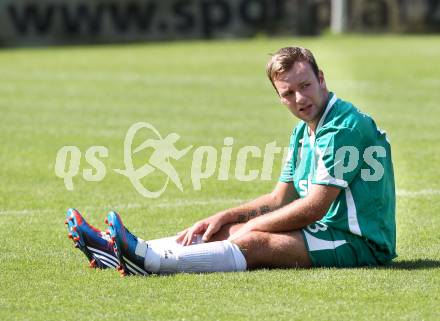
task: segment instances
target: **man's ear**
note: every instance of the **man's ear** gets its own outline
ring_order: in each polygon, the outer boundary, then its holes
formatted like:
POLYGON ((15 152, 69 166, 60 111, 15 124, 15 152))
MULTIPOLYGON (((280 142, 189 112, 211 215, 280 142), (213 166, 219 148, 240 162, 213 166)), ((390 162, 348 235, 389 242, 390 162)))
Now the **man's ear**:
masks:
POLYGON ((319 84, 321 89, 325 89, 326 87, 325 79, 324 74, 322 70, 319 70, 318 76, 319 84))

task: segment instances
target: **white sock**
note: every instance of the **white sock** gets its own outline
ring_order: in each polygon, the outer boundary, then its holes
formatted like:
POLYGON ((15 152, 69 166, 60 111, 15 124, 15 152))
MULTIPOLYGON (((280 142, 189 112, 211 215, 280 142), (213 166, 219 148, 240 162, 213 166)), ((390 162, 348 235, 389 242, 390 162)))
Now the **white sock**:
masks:
MULTIPOLYGON (((145 257, 144 266, 146 270, 156 273, 159 269, 160 265, 160 257, 162 256, 166 257, 169 253, 177 250, 184 247, 184 246, 177 242, 176 241, 177 236, 172 236, 163 238, 145 241, 138 237, 138 245, 136 249, 136 254, 145 257)), ((194 245, 203 243, 202 239, 202 235, 195 235, 194 239, 190 245, 194 245)))
POLYGON ((182 272, 192 273, 219 272, 244 271, 247 266, 246 261, 241 251, 236 244, 226 240, 224 241, 213 242, 181 247, 173 249, 162 249, 158 250, 154 248, 148 248, 145 257, 144 266, 147 271, 160 274, 166 274, 182 272))

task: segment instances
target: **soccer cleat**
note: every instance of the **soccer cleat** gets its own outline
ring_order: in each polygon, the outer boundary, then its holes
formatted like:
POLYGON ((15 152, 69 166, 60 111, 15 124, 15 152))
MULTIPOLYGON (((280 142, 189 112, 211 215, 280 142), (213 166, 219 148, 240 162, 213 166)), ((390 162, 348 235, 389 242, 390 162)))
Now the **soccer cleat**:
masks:
POLYGON ((114 252, 113 245, 108 236, 98 229, 87 223, 80 213, 76 210, 71 208, 67 211, 66 218, 68 233, 68 237, 73 240, 75 247, 80 249, 85 254, 89 261, 89 266, 92 268, 99 268, 103 269, 108 268, 115 268, 119 265, 119 261, 114 252))
MULTIPOLYGON (((144 241, 140 240, 126 229, 118 213, 112 211, 107 215, 108 229, 110 233, 110 238, 114 243, 114 250, 120 262, 120 265, 117 269, 121 276, 130 275, 146 275, 150 274, 144 269, 144 257, 136 254, 136 248, 138 247, 138 243, 144 241)), ((146 244, 142 244, 142 246, 146 246, 146 244)))

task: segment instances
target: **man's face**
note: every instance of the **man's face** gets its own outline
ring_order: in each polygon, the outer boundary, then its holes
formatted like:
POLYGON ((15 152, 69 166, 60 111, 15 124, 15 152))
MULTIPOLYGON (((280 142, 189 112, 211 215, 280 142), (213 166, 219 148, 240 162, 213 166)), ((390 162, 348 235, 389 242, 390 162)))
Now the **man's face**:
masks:
POLYGON ((296 62, 290 70, 283 73, 273 82, 280 96, 281 103, 287 106, 290 111, 298 118, 304 121, 314 130, 318 123, 324 108, 328 95, 323 73, 320 70, 318 80, 308 62, 296 62))

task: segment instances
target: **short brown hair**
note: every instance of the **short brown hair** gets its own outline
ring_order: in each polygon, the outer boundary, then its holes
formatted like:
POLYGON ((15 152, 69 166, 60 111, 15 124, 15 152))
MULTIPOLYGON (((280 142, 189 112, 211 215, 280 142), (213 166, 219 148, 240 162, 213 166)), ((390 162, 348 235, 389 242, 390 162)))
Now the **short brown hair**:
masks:
POLYGON ((287 47, 279 49, 275 54, 273 54, 266 67, 266 71, 267 75, 273 86, 276 89, 274 82, 281 74, 291 69, 293 65, 297 62, 305 62, 309 63, 315 76, 319 79, 319 69, 314 57, 311 51, 305 48, 301 47, 287 47))

